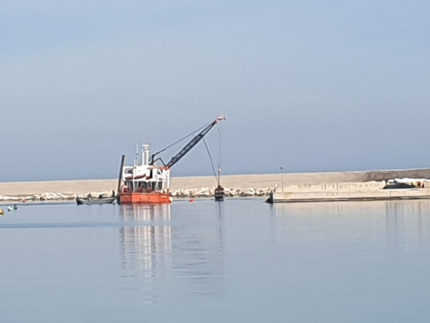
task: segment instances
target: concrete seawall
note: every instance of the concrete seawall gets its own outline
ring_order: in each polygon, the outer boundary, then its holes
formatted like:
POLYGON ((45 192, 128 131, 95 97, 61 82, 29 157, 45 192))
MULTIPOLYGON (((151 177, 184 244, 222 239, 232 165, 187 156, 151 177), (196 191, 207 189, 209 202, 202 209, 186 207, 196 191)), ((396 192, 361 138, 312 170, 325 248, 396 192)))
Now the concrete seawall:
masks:
MULTIPOLYGON (((222 185, 226 188, 227 196, 237 197, 246 196, 268 196, 270 192, 274 190, 278 192, 282 191, 290 193, 331 192, 322 186, 318 189, 309 185, 341 183, 356 183, 377 182, 394 178, 421 178, 430 179, 430 169, 412 169, 408 170, 395 170, 348 172, 303 173, 228 175, 222 177, 222 185)), ((39 201, 73 199, 79 196, 106 194, 112 194, 112 191, 116 191, 117 185, 117 179, 107 179, 105 180, 79 180, 57 181, 23 182, 6 182, 0 183, 0 201, 33 200, 39 201)), ((173 197, 199 197, 212 196, 216 183, 214 176, 205 176, 203 177, 173 177, 171 183, 171 189, 173 197)), ((361 189, 373 194, 377 191, 366 185, 361 189)))
POLYGON ((271 194, 270 198, 274 203, 281 202, 303 202, 326 201, 333 201, 388 200, 411 199, 430 199, 430 182, 424 181, 420 182, 420 187, 413 188, 391 189, 384 189, 385 185, 385 181, 371 181, 369 182, 337 183, 321 184, 310 184, 290 186, 284 187, 284 191, 276 191, 271 194))

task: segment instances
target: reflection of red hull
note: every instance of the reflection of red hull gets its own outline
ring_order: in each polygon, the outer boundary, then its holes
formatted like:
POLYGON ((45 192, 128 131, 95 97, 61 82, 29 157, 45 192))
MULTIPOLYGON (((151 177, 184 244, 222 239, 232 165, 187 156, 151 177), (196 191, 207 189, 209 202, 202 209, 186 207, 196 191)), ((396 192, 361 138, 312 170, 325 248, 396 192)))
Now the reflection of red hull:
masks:
POLYGON ((170 194, 157 192, 143 193, 140 192, 128 193, 123 192, 119 194, 119 202, 122 204, 144 203, 159 204, 171 203, 171 198, 170 194))

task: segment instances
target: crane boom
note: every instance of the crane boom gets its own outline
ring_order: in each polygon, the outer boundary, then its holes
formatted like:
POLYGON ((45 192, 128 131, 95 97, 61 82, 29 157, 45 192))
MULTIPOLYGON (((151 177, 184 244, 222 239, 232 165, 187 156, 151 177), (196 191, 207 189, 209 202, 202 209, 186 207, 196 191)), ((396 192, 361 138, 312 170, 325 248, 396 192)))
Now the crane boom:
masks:
POLYGON ((219 121, 226 120, 226 118, 224 115, 220 115, 212 122, 206 127, 198 134, 189 141, 176 155, 172 157, 168 163, 167 162, 166 167, 170 168, 178 162, 205 136, 219 121))

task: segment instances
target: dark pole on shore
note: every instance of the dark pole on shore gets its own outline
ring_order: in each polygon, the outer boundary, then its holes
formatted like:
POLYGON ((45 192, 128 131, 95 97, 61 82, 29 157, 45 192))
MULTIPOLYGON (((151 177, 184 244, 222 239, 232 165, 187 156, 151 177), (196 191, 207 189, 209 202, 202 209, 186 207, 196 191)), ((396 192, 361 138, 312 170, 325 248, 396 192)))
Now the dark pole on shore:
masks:
POLYGON ((283 166, 280 166, 281 174, 281 178, 282 192, 284 191, 284 170, 283 166))
POLYGON ((119 202, 119 195, 121 187, 122 177, 123 169, 125 161, 125 155, 122 155, 121 160, 119 176, 117 191, 117 198, 119 202))

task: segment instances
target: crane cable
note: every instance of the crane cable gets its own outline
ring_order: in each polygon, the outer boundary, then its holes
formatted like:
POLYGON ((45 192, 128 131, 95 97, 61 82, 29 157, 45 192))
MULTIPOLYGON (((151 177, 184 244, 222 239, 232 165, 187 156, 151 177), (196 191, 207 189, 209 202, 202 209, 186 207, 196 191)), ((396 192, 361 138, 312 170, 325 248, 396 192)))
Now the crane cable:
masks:
POLYGON ((218 129, 218 144, 219 142, 218 151, 218 165, 217 180, 219 186, 220 184, 220 176, 221 170, 222 156, 221 152, 222 142, 222 131, 221 126, 223 125, 219 125, 217 131, 218 129))
POLYGON ((203 138, 203 142, 205 146, 207 152, 211 163, 212 170, 217 181, 217 182, 219 186, 219 178, 221 170, 221 155, 222 137, 221 127, 222 126, 218 125, 218 145, 218 173, 215 169, 215 168, 211 152, 210 151, 206 141, 205 138, 203 138))
POLYGON ((195 134, 195 133, 200 131, 204 128, 208 126, 210 124, 208 124, 199 128, 185 136, 179 139, 173 143, 171 144, 159 151, 152 155, 154 155, 154 156, 159 154, 176 145, 182 141, 190 137, 195 134))
POLYGON ((210 160, 212 169, 214 174, 215 179, 217 179, 217 175, 215 169, 213 161, 212 156, 209 149, 205 139, 203 137, 203 141, 207 152, 210 160))

